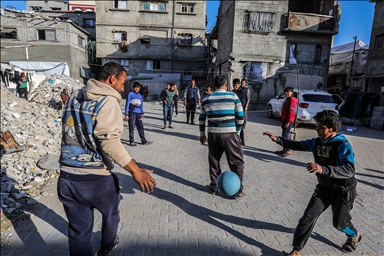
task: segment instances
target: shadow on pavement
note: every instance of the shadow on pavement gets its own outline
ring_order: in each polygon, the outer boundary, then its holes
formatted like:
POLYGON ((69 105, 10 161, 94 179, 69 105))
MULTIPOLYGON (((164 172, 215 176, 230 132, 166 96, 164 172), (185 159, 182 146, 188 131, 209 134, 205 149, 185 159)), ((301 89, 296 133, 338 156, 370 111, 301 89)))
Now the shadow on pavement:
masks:
MULTIPOLYGON (((19 245, 16 247, 12 245, 7 246, 6 241, 2 241, 1 255, 33 255, 32 251, 36 250, 36 252, 41 251, 57 251, 57 244, 47 244, 45 240, 47 234, 41 234, 30 216, 33 215, 52 226, 60 233, 66 237, 67 235, 68 225, 67 220, 63 218, 54 211, 43 204, 35 200, 35 204, 24 207, 12 213, 8 213, 6 208, 3 213, 5 216, 11 223, 17 235, 22 242, 22 246, 19 245)), ((14 201, 21 203, 22 200, 31 200, 31 198, 21 198, 14 201)), ((50 236, 56 236, 57 234, 51 232, 50 236)), ((11 179, 13 185, 17 183, 17 182, 11 179)), ((10 191, 15 191, 18 189, 14 188, 10 191)), ((3 229, 5 224, 1 224, 3 229)), ((35 254, 39 256, 39 253, 35 254)), ((57 255, 54 252, 53 255, 57 255)))
MULTIPOLYGON (((231 234, 237 238, 248 244, 253 245, 261 249, 263 255, 278 255, 282 253, 274 249, 245 235, 229 226, 231 224, 258 229, 264 229, 273 230, 278 232, 293 233, 293 229, 285 227, 279 224, 263 222, 229 215, 214 211, 202 206, 190 202, 178 195, 161 189, 157 187, 151 195, 159 199, 167 201, 178 207, 189 215, 211 224, 231 234), (228 225, 224 223, 224 222, 231 223, 228 225)), ((140 163, 137 164, 142 168, 154 170, 154 174, 158 175, 171 181, 179 183, 194 188, 199 191, 207 193, 207 186, 197 184, 168 172, 158 168, 140 163)), ((137 185, 130 184, 129 180, 134 181, 130 177, 124 174, 116 173, 116 174, 122 182, 119 184, 126 184, 127 190, 123 187, 120 192, 123 193, 132 193, 132 185, 137 188, 137 185)), ((211 246, 208 243, 207 246, 211 246)))

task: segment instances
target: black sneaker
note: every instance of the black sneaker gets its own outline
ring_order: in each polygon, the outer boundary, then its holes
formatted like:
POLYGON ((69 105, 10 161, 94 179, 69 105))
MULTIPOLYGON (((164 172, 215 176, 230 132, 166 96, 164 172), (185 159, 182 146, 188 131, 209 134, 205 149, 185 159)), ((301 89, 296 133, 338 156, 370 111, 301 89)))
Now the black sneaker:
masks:
POLYGON ((128 144, 133 147, 137 146, 138 145, 134 142, 132 142, 128 144))
POLYGON ((149 145, 153 143, 152 141, 147 141, 143 143, 141 144, 143 145, 149 145))
POLYGON ((110 256, 112 251, 118 246, 119 242, 119 237, 117 234, 116 237, 113 243, 113 246, 111 250, 101 250, 101 248, 99 248, 95 255, 96 256, 110 256))
POLYGON ((216 195, 218 191, 216 188, 216 190, 214 189, 209 185, 208 186, 208 192, 213 195, 216 195))

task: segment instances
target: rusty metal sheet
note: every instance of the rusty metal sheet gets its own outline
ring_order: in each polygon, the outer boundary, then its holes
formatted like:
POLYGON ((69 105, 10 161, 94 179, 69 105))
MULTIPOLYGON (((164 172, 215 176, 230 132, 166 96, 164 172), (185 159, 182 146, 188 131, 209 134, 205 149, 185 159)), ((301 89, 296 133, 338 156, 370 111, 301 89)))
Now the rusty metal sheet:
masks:
POLYGON ((320 32, 335 32, 335 21, 334 17, 330 16, 322 15, 310 14, 294 13, 290 12, 288 18, 288 30, 294 31, 309 32, 313 33, 320 32))

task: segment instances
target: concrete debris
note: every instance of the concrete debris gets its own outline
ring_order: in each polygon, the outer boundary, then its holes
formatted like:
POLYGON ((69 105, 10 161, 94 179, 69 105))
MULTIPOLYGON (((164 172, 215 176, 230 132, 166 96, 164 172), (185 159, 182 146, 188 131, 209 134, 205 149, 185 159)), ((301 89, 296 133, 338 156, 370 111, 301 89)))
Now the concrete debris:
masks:
POLYGON ((36 204, 36 200, 32 198, 46 195, 43 188, 53 179, 57 178, 59 172, 58 165, 53 169, 45 169, 38 165, 39 160, 48 155, 52 155, 56 156, 60 155, 61 133, 61 101, 60 94, 64 89, 68 89, 69 93, 84 86, 66 75, 57 75, 55 74, 41 82, 37 88, 29 96, 29 101, 23 98, 19 98, 5 89, 1 88, 1 124, 0 129, 2 133, 8 131, 12 134, 14 139, 20 146, 19 148, 12 147, 6 150, 5 154, 1 156, 1 170, 0 175, 1 185, 0 204, 3 212, 8 213, 12 213, 19 212, 24 206, 36 204))

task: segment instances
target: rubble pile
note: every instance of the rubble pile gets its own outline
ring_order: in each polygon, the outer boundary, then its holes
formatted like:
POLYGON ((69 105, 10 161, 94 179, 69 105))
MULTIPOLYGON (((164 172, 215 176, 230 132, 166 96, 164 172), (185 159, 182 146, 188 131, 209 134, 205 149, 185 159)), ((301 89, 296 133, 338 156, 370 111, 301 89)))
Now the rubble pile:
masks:
POLYGON ((52 108, 57 109, 61 108, 61 101, 60 94, 64 89, 68 89, 70 95, 72 91, 82 87, 82 84, 65 75, 59 75, 55 74, 48 78, 43 81, 40 84, 29 96, 29 100, 32 102, 36 102, 43 105, 48 106, 52 108))
POLYGON ((70 91, 82 87, 82 84, 76 82, 72 79, 64 75, 54 75, 42 82, 31 95, 29 103, 25 98, 20 98, 1 88, 1 129, 2 135, 8 131, 12 134, 14 141, 21 147, 1 151, 1 210, 7 213, 11 213, 20 212, 22 206, 36 203, 35 198, 44 194, 44 187, 52 179, 56 178, 59 171, 59 165, 57 160, 60 153, 61 133, 61 105, 60 94, 65 87, 70 91), (47 155, 51 162, 51 165, 46 165, 47 155), (51 160, 56 158, 56 162, 51 160))

